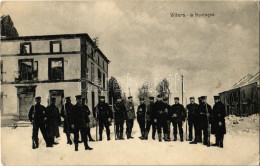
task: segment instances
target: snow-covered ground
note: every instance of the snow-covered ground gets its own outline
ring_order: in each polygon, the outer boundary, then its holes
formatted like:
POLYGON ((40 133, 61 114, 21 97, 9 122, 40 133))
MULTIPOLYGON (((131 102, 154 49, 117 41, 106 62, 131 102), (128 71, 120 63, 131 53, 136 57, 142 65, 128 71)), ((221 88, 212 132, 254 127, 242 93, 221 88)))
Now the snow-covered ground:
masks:
MULTIPOLYGON (((181 142, 159 142, 151 139, 151 132, 148 141, 143 141, 138 139, 139 135, 139 128, 137 122, 135 122, 134 129, 134 134, 135 139, 114 141, 113 126, 111 126, 112 136, 112 140, 107 142, 105 134, 103 132, 104 140, 101 142, 90 142, 89 145, 95 149, 92 151, 84 151, 84 144, 80 144, 78 153, 74 151, 74 145, 66 145, 66 136, 62 132, 62 128, 60 128, 61 136, 59 140, 59 144, 52 148, 46 148, 39 131, 40 142, 41 146, 37 150, 32 150, 31 135, 32 127, 19 127, 15 129, 11 129, 10 127, 2 127, 2 150, 2 164, 5 165, 120 165, 204 165, 259 165, 259 115, 255 115, 245 118, 240 118, 231 116, 226 119, 228 133, 225 136, 223 149, 212 147, 209 148, 201 144, 191 145, 187 141, 181 142)), ((95 138, 95 128, 91 129, 93 138, 95 138)), ((212 136, 212 143, 216 139, 212 136)))

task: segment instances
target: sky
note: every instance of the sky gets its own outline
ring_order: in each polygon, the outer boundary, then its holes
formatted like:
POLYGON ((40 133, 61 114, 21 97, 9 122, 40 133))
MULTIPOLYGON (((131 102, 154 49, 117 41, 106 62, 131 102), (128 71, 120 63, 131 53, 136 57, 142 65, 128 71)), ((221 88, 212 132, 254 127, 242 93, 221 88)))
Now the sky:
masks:
POLYGON ((169 79, 171 93, 171 104, 174 97, 181 97, 181 86, 180 75, 184 75, 184 98, 203 96, 208 96, 209 102, 213 103, 213 96, 229 88, 247 74, 256 74, 259 70, 259 29, 258 6, 257 2, 223 2, 177 1, 162 1, 164 0, 151 1, 145 0, 113 1, 109 1, 47 2, 1 2, 1 15, 6 14, 10 15, 20 36, 60 34, 83 33, 88 33, 91 38, 99 37, 99 47, 111 62, 109 65, 109 77, 113 76, 118 79, 127 96, 129 95, 128 88, 129 87, 134 98, 137 102, 137 89, 141 87, 144 82, 150 81, 151 85, 152 95, 157 95, 154 91, 158 83, 164 78, 169 79), (187 14, 199 14, 208 13, 215 15, 211 17, 171 17, 170 13, 187 14))

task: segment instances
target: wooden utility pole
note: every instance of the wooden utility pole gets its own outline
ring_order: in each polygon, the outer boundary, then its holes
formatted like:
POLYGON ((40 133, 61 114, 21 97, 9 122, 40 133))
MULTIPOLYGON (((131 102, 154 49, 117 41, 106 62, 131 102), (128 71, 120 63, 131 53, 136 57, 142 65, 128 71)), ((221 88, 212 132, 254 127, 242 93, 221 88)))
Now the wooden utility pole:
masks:
POLYGON ((179 75, 181 76, 181 79, 182 83, 181 81, 182 88, 181 86, 182 90, 182 106, 183 104, 183 100, 184 94, 183 96, 184 90, 184 86, 183 82, 184 76, 183 75, 179 75))

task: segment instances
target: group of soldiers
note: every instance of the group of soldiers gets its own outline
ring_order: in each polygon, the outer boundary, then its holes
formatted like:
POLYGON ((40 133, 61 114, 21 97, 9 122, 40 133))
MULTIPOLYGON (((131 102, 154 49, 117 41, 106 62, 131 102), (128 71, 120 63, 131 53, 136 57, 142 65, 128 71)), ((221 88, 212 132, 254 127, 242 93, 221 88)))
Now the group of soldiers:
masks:
MULTIPOLYGON (((210 139, 210 134, 214 134, 216 139, 216 143, 211 145, 212 146, 217 146, 223 149, 223 144, 224 134, 226 133, 225 122, 225 116, 226 116, 224 104, 220 100, 220 96, 214 96, 215 106, 214 104, 213 108, 207 103, 207 97, 203 96, 199 97, 199 104, 195 103, 195 98, 190 96, 190 103, 185 107, 179 103, 179 98, 177 97, 174 98, 174 103, 171 107, 169 104, 168 98, 158 95, 156 103, 154 101, 154 97, 149 97, 149 103, 147 106, 143 97, 140 97, 140 103, 137 108, 137 112, 136 113, 141 135, 139 138, 143 140, 148 140, 148 134, 152 125, 152 139, 155 140, 155 135, 157 131, 159 142, 166 141, 171 141, 170 134, 171 136, 171 123, 173 127, 173 141, 177 141, 177 135, 179 131, 180 142, 184 142, 183 133, 183 124, 187 119, 188 125, 188 133, 186 130, 187 140, 192 144, 202 143, 205 145, 210 146, 210 139), (193 129, 195 133, 193 138, 193 129), (163 132, 163 139, 162 136, 162 130, 163 132)), ((134 107, 131 95, 126 103, 122 103, 122 99, 119 97, 114 105, 114 109, 116 129, 116 133, 117 139, 123 139, 123 131, 124 121, 126 121, 126 125, 127 127, 126 131, 127 139, 132 138, 131 133, 133 125, 133 120, 135 117, 134 107)))
POLYGON ((85 150, 90 150, 94 149, 88 146, 88 141, 94 141, 91 136, 90 132, 89 119, 90 111, 87 105, 83 104, 82 101, 84 100, 80 94, 76 96, 76 105, 72 105, 70 97, 65 97, 66 103, 62 107, 60 114, 58 108, 55 104, 56 102, 56 98, 50 98, 50 105, 45 108, 41 103, 41 97, 36 97, 35 100, 36 104, 31 107, 29 113, 29 119, 33 125, 33 132, 32 137, 33 145, 33 149, 39 148, 39 141, 38 134, 39 128, 46 143, 46 147, 52 147, 57 144, 54 139, 60 137, 59 130, 59 126, 61 123, 61 117, 65 118, 64 119, 64 133, 66 133, 67 139, 67 144, 72 144, 72 141, 70 137, 73 132, 74 136, 75 151, 78 151, 78 144, 84 141, 85 150), (79 133, 80 133, 82 141, 79 141, 79 133))
MULTIPOLYGON (((189 131, 189 138, 190 144, 196 144, 200 142, 206 145, 210 146, 210 134, 215 134, 216 142, 212 145, 223 148, 223 144, 224 134, 226 133, 225 122, 225 107, 221 102, 219 96, 214 96, 215 104, 212 109, 210 105, 207 102, 207 97, 202 95, 199 99, 199 104, 195 104, 195 97, 190 97, 190 103, 185 107, 179 103, 179 97, 174 97, 174 103, 171 107, 169 104, 168 98, 158 95, 156 103, 154 101, 154 97, 149 97, 149 103, 147 106, 143 97, 140 97, 140 103, 135 114, 135 107, 134 109, 133 97, 130 95, 125 103, 120 96, 111 108, 108 103, 105 102, 105 96, 99 96, 99 101, 94 110, 93 111, 93 116, 95 119, 99 128, 99 141, 102 141, 102 135, 105 126, 108 142, 110 139, 110 127, 113 119, 114 119, 115 135, 116 140, 124 140, 124 124, 126 121, 126 133, 127 139, 133 139, 132 130, 135 118, 137 118, 141 133, 140 139, 144 140, 148 140, 148 136, 151 126, 152 128, 152 139, 155 140, 155 135, 157 131, 159 142, 166 141, 171 141, 170 137, 171 133, 171 123, 173 127, 173 141, 177 141, 177 135, 179 131, 180 141, 183 142, 183 122, 188 121, 189 131), (193 139, 193 128, 195 132, 193 139), (163 139, 162 136, 162 130, 163 132, 163 139), (203 134, 203 141, 202 138, 202 132, 203 134)), ((38 132, 40 128, 43 137, 46 143, 46 147, 52 147, 57 144, 54 139, 59 137, 59 126, 61 123, 61 117, 64 117, 64 128, 63 132, 67 135, 67 144, 72 145, 71 134, 72 132, 74 135, 74 139, 75 151, 78 151, 78 147, 79 143, 83 142, 86 150, 90 150, 94 149, 88 146, 88 141, 94 141, 91 136, 90 131, 90 121, 89 116, 91 112, 84 101, 88 102, 80 95, 76 95, 76 105, 72 105, 70 97, 65 97, 66 103, 62 106, 61 113, 55 104, 56 102, 56 98, 51 98, 50 105, 45 108, 41 103, 41 97, 36 97, 35 100, 36 104, 31 107, 29 113, 29 118, 33 125, 33 132, 32 136, 33 144, 33 149, 38 148, 39 146, 38 132), (81 141, 79 141, 79 135, 81 135, 81 141)))

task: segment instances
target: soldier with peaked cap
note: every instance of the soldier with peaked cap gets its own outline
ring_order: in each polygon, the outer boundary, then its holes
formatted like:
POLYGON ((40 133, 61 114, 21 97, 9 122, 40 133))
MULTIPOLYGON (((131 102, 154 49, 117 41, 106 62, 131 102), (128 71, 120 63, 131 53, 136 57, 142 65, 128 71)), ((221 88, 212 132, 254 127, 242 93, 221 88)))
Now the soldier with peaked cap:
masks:
POLYGON ((126 119, 126 110, 125 106, 122 102, 122 101, 121 97, 118 97, 116 103, 114 103, 115 119, 113 120, 115 120, 117 140, 121 140, 125 139, 123 137, 124 126, 124 122, 126 119))
POLYGON ((148 139, 148 135, 151 127, 152 125, 152 138, 155 139, 155 136, 156 128, 152 118, 152 112, 154 111, 153 109, 154 101, 154 97, 149 97, 150 103, 148 104, 145 118, 146 120, 145 138, 146 140, 148 139))
POLYGON ((171 121, 172 121, 173 126, 174 130, 173 135, 174 133, 174 140, 172 141, 177 141, 177 126, 179 130, 180 140, 182 143, 183 141, 183 133, 182 122, 185 121, 186 116, 186 112, 184 107, 179 102, 179 97, 175 97, 174 100, 175 104, 172 105, 171 121))
POLYGON ((138 121, 141 133, 141 136, 138 138, 143 139, 145 138, 145 121, 146 109, 146 105, 144 103, 144 98, 142 97, 140 97, 140 104, 137 109, 137 121, 138 121))
POLYGON ((207 145, 208 141, 208 119, 210 124, 210 121, 212 110, 211 106, 208 104, 207 103, 207 97, 205 96, 201 96, 201 100, 202 102, 199 106, 199 128, 202 132, 203 130, 203 144, 206 145, 207 145))
POLYGON ((91 135, 90 126, 89 124, 90 122, 89 116, 90 114, 91 113, 89 108, 87 104, 88 103, 88 99, 82 98, 83 101, 86 101, 82 103, 83 105, 83 107, 85 111, 87 114, 86 120, 88 123, 86 132, 87 132, 88 141, 95 142, 91 135), (86 104, 84 103, 86 102, 86 104))
POLYGON ((107 138, 108 142, 110 139, 110 130, 109 125, 110 127, 111 119, 113 118, 113 114, 112 111, 107 103, 105 103, 105 96, 100 96, 99 98, 99 102, 95 108, 94 112, 93 112, 95 119, 96 117, 99 121, 99 141, 102 141, 102 137, 104 126, 106 129, 107 138))
MULTIPOLYGON (((169 102, 167 97, 165 97, 164 96, 163 101, 165 104, 166 109, 165 110, 165 123, 167 122, 167 131, 169 132, 165 133, 164 132, 164 140, 166 141, 170 141, 170 128, 171 122, 170 124, 171 116, 170 118, 171 114, 171 106, 168 104, 169 102), (165 138, 165 136, 166 136, 168 137, 165 138)), ((166 125, 166 124, 163 124, 163 126, 166 125)))
MULTIPOLYGON (((197 129, 198 134, 198 138, 197 142, 200 143, 202 143, 202 130, 200 128, 200 124, 199 126, 200 122, 199 120, 201 119, 199 118, 200 116, 198 113, 197 120, 197 125, 198 129, 197 127, 198 131, 197 129)), ((199 107, 202 103, 201 97, 198 97, 199 107)))
POLYGON ((36 104, 32 106, 31 107, 29 111, 29 112, 28 116, 30 121, 32 122, 33 128, 32 138, 36 145, 36 148, 40 147, 39 146, 39 141, 38 134, 39 128, 45 141, 47 147, 53 147, 49 143, 47 136, 45 124, 45 120, 47 120, 46 115, 46 109, 43 105, 39 104, 41 103, 41 97, 37 96, 35 99, 36 104))
POLYGON ((164 134, 168 133, 167 128, 167 120, 165 119, 167 114, 166 113, 166 106, 163 102, 162 95, 158 95, 157 98, 157 100, 154 105, 154 111, 155 109, 153 116, 154 122, 157 123, 157 129, 159 142, 163 141, 162 140, 161 135, 162 131, 161 129, 163 126, 164 134), (166 126, 165 124, 166 121, 166 126))
POLYGON ((61 112, 60 116, 64 118, 64 122, 63 131, 66 135, 67 139, 67 144, 72 144, 72 140, 70 138, 70 133, 74 133, 73 132, 70 126, 71 120, 71 109, 73 105, 71 102, 71 98, 70 97, 66 97, 65 99, 66 103, 62 106, 61 111, 61 112))
POLYGON ((129 96, 128 99, 129 100, 125 103, 126 111, 126 124, 127 128, 126 129, 127 139, 131 138, 135 138, 133 137, 132 136, 132 129, 134 124, 134 120, 136 116, 135 115, 135 111, 133 102, 132 97, 133 96, 129 96))
POLYGON ((212 145, 215 146, 217 146, 221 148, 223 148, 224 133, 225 134, 226 134, 225 119, 226 113, 224 104, 220 101, 220 97, 218 96, 214 96, 215 105, 213 106, 212 117, 211 130, 211 134, 215 134, 216 139, 216 143, 212 145))
POLYGON ((84 141, 85 150, 91 150, 94 148, 89 147, 87 139, 87 133, 86 133, 88 125, 89 125, 87 120, 88 118, 88 117, 87 113, 82 104, 82 97, 81 95, 77 95, 76 98, 76 104, 72 106, 71 113, 71 128, 73 129, 74 133, 74 137, 75 151, 78 151, 79 136, 79 132, 80 132, 83 143, 84 141))
POLYGON ((190 97, 190 104, 188 104, 186 108, 187 108, 188 112, 188 118, 189 134, 189 141, 192 141, 190 144, 195 144, 197 143, 199 138, 198 133, 198 116, 199 112, 198 111, 199 105, 195 103, 195 99, 194 97, 190 97), (193 142, 192 139, 193 139, 193 127, 195 131, 194 137, 195 137, 193 142))
POLYGON ((46 126, 48 138, 50 142, 50 144, 55 145, 59 143, 54 142, 54 139, 59 137, 60 136, 59 131, 59 126, 61 122, 58 106, 57 108, 55 104, 56 102, 56 98, 51 98, 49 107, 48 105, 46 109, 46 118, 47 116, 46 126))

